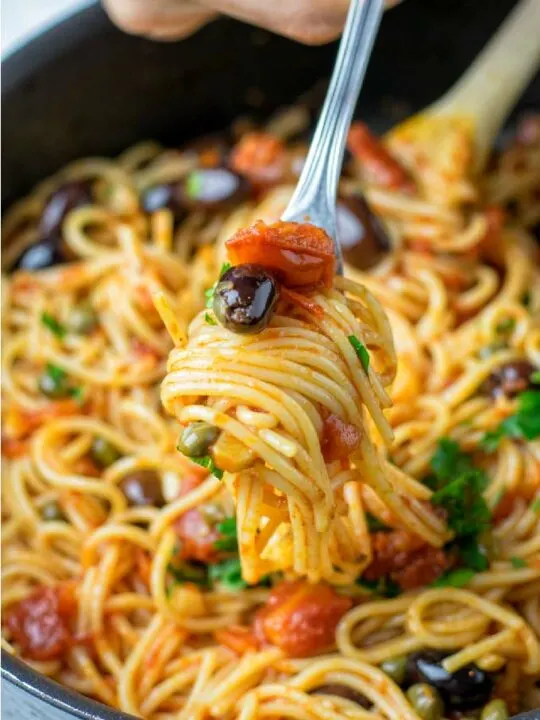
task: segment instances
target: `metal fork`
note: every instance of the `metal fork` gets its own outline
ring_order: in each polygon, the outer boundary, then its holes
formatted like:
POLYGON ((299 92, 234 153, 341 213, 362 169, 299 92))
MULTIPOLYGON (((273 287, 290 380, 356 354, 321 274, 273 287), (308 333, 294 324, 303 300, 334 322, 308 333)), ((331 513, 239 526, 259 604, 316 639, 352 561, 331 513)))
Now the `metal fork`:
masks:
POLYGON ((337 274, 343 274, 343 258, 336 231, 336 198, 346 141, 348 132, 384 7, 384 0, 351 0, 347 17, 334 68, 326 96, 304 166, 294 193, 281 219, 285 221, 309 222, 324 229, 334 241, 337 274))

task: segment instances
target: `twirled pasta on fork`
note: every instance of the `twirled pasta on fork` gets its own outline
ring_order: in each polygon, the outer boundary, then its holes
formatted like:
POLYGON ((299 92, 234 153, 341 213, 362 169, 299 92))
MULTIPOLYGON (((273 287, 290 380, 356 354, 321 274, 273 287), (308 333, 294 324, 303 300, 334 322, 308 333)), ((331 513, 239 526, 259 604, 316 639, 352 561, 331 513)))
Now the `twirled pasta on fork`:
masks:
POLYGON ((238 232, 225 243, 229 259, 214 287, 208 293, 208 307, 193 320, 185 341, 162 293, 155 298, 177 347, 171 352, 161 395, 165 407, 184 426, 177 449, 209 469, 229 487, 235 499, 242 574, 246 582, 255 583, 271 571, 290 571, 314 581, 325 579, 335 584, 350 584, 372 559, 359 482, 367 484, 405 526, 412 527, 434 545, 441 545, 445 540, 444 524, 421 504, 426 489, 419 484, 413 490, 413 504, 404 500, 414 484, 382 458, 376 443, 390 444, 393 434, 383 412, 390 404, 385 388, 395 376, 396 360, 389 323, 379 303, 362 285, 335 275, 332 241, 325 231, 310 224, 280 222, 268 225, 261 221, 238 232))

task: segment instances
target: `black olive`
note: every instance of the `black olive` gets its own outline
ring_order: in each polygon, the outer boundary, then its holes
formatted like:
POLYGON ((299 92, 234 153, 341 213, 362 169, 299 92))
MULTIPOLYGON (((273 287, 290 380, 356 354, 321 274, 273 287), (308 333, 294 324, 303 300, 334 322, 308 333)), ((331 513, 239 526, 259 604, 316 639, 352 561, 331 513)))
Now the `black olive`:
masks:
POLYGON ((14 270, 37 271, 65 262, 65 258, 59 248, 59 243, 58 238, 50 238, 39 241, 25 250, 19 257, 12 269, 14 270))
POLYGON ((40 221, 39 230, 41 237, 46 238, 54 237, 59 238, 61 231, 63 222, 67 214, 72 210, 79 207, 92 204, 93 200, 92 195, 92 182, 88 180, 74 180, 64 184, 51 194, 45 204, 40 221))
POLYGON ((519 393, 528 389, 535 384, 530 377, 537 370, 532 364, 525 360, 518 360, 508 363, 497 368, 491 373, 484 384, 484 391, 489 394, 494 398, 501 396, 513 397, 519 393))
POLYGON ((231 170, 224 167, 203 168, 192 171, 184 180, 183 189, 183 200, 186 207, 213 210, 225 209, 244 200, 249 195, 249 184, 243 177, 231 170))
POLYGON ((185 210, 183 200, 183 190, 181 182, 174 182, 155 185, 144 190, 141 196, 141 204, 146 213, 152 213, 165 208, 170 210, 178 221, 185 215, 185 210))
POLYGON ((340 198, 337 205, 337 233, 342 249, 345 261, 357 269, 364 270, 370 269, 380 261, 391 249, 391 243, 383 226, 361 195, 356 194, 340 198))
POLYGON ((120 483, 120 487, 131 506, 147 506, 162 507, 165 503, 162 492, 161 480, 158 474, 154 470, 148 469, 141 469, 125 476, 120 483))
POLYGON ((348 686, 335 683, 329 683, 320 686, 310 691, 310 694, 319 694, 332 695, 349 700, 357 704, 366 709, 369 709, 372 705, 371 701, 358 691, 348 686))
POLYGON ((262 331, 269 323, 273 308, 278 298, 279 292, 276 280, 264 267, 254 264, 245 264, 232 267, 223 274, 218 283, 214 294, 213 309, 217 319, 226 328, 238 334, 255 334, 262 331))
POLYGON ((473 662, 452 673, 446 672, 441 663, 447 653, 434 650, 425 650, 410 655, 408 660, 407 677, 409 683, 427 683, 435 688, 443 699, 447 710, 470 710, 481 707, 490 699, 493 688, 493 678, 491 674, 480 669, 473 662))

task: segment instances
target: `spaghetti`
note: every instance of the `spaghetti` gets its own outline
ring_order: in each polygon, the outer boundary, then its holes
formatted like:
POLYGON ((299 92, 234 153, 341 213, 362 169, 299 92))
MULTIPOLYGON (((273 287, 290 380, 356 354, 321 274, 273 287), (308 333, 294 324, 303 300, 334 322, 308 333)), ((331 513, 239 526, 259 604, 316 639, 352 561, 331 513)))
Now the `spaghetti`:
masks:
POLYGON ((446 195, 444 181, 429 183, 427 175, 445 171, 442 160, 426 168, 396 134, 386 147, 358 125, 350 136, 353 164, 345 169, 338 210, 347 277, 315 290, 283 287, 267 326, 256 334, 237 334, 224 327, 204 299, 227 259, 226 240, 257 221, 275 223, 289 198, 302 148, 285 140, 295 113, 271 124, 281 137, 261 131, 242 135, 231 152, 215 141, 172 152, 146 142, 114 160, 80 160, 43 184, 9 213, 4 222, 6 268, 17 261, 17 270, 3 281, 3 647, 61 683, 134 715, 157 719, 294 717, 417 720, 426 701, 438 719, 466 715, 499 699, 510 713, 540 705, 535 681, 540 673, 540 454, 539 450, 540 284, 537 250, 526 228, 538 220, 539 138, 528 126, 485 177, 474 183, 461 168, 446 195), (203 467, 178 450, 178 421, 197 430, 180 442, 203 467), (358 196, 361 189, 383 226, 358 196), (343 441, 343 428, 351 426, 352 442, 343 441), (380 302, 392 326, 395 352, 380 302))

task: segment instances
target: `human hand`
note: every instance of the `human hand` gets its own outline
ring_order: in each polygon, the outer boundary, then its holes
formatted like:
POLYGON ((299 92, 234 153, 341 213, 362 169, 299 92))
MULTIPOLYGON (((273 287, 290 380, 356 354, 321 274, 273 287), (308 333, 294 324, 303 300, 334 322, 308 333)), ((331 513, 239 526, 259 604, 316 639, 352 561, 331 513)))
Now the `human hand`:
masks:
MULTIPOLYGON (((174 40, 190 34, 220 13, 225 14, 309 44, 319 44, 332 40, 341 33, 350 0, 104 0, 105 6, 114 22, 127 32, 164 40, 174 40)), ((401 0, 386 0, 386 6, 396 5, 401 0)))

